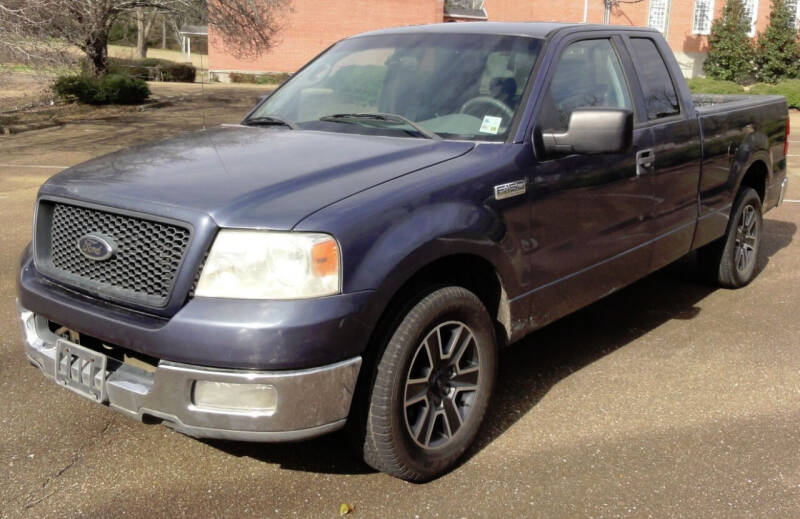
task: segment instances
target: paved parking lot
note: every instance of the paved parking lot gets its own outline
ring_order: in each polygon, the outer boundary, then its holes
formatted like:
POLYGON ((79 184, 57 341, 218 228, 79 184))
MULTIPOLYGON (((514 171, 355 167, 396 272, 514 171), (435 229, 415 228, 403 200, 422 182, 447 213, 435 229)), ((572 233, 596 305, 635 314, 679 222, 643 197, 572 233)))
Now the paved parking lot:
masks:
MULTIPOLYGON (((17 256, 29 238, 36 187, 61 168, 130 144, 212 124, 237 121, 253 101, 253 90, 220 94, 217 102, 177 103, 171 107, 0 138, 0 322, 6 331, 0 339, 0 517, 170 516, 338 517, 340 503, 353 504, 355 517, 753 517, 784 517, 800 515, 800 236, 800 137, 794 137, 789 202, 766 217, 762 272, 751 286, 738 291, 714 290, 695 282, 690 260, 656 274, 541 331, 501 354, 500 387, 476 446, 455 472, 425 485, 409 484, 370 470, 351 458, 339 435, 291 445, 265 445, 193 440, 162 427, 138 424, 48 383, 23 359, 14 306, 14 278, 17 256)), ((800 116, 795 113, 793 127, 800 129, 800 116)))

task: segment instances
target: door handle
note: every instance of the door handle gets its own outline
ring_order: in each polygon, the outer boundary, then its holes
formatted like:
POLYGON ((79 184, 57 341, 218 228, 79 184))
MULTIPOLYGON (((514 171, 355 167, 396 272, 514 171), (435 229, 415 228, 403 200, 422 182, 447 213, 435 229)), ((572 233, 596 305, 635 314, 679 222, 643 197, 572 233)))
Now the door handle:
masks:
POLYGON ((655 152, 651 149, 646 149, 636 152, 636 175, 640 176, 653 168, 655 161, 655 152))

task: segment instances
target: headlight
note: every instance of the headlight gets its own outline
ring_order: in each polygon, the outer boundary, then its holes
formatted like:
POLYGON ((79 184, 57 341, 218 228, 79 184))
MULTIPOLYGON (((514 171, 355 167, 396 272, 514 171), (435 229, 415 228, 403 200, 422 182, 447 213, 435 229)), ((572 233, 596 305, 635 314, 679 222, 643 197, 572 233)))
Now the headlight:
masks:
POLYGON ((204 266, 195 292, 196 296, 251 299, 294 299, 318 297, 338 293, 340 271, 338 243, 329 235, 314 233, 231 230, 221 230, 217 236, 204 266))

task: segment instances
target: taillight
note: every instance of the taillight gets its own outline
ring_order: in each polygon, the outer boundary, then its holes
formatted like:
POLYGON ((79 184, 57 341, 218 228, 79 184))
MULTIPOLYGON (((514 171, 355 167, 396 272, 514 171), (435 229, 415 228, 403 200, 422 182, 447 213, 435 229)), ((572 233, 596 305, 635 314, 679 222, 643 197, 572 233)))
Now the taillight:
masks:
POLYGON ((784 154, 784 158, 788 156, 789 143, 790 129, 790 119, 788 116, 786 120, 785 132, 784 151, 783 149, 784 154))

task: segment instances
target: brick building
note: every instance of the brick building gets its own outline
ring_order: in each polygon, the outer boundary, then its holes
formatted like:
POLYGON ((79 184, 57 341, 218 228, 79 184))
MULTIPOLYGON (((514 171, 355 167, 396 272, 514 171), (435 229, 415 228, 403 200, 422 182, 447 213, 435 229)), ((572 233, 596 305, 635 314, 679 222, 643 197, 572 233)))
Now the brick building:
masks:
MULTIPOLYGON (((209 69, 224 81, 228 72, 293 72, 335 41, 353 34, 386 27, 454 21, 550 21, 647 26, 658 28, 666 37, 687 76, 692 77, 702 73, 702 65, 708 46, 707 39, 713 18, 720 16, 725 0, 293 0, 293 11, 289 14, 278 45, 257 59, 241 60, 227 53, 213 30, 209 30, 209 69)), ((744 0, 752 19, 753 35, 767 25, 771 0, 744 0)), ((793 7, 800 20, 800 0, 788 0, 793 7)))

